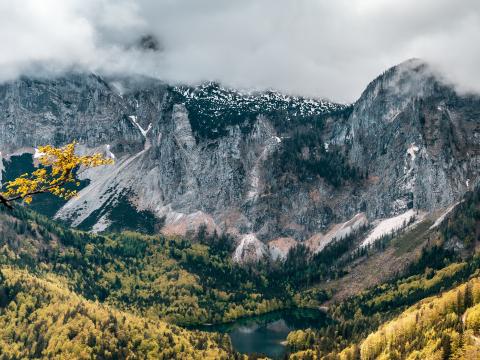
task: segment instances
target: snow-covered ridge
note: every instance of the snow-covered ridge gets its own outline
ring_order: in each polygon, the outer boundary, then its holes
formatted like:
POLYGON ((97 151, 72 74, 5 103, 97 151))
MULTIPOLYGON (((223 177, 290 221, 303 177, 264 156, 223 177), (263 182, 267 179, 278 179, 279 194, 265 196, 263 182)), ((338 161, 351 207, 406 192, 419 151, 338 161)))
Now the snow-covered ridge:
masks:
POLYGON ((197 87, 179 86, 173 88, 174 92, 183 97, 186 103, 200 101, 209 103, 210 111, 218 111, 221 116, 221 111, 225 108, 232 110, 236 109, 240 111, 256 111, 262 113, 266 113, 271 111, 288 110, 291 116, 311 116, 344 109, 349 106, 347 105, 334 103, 326 100, 306 98, 297 96, 291 96, 275 91, 253 92, 225 88, 214 82, 209 82, 197 87))

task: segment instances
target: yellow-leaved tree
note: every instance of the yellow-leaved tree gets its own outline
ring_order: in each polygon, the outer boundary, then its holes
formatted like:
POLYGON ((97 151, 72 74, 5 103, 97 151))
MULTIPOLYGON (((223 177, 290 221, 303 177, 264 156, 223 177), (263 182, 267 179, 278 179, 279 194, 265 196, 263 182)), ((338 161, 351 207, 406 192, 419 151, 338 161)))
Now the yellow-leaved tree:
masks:
POLYGON ((58 148, 49 145, 39 147, 37 152, 38 160, 41 166, 36 170, 31 173, 26 173, 13 180, 5 184, 5 191, 0 193, 0 203, 11 209, 13 201, 22 200, 26 203, 30 203, 34 195, 45 193, 50 193, 65 199, 69 199, 76 195, 76 189, 67 189, 66 185, 71 184, 78 186, 80 185, 76 177, 77 170, 112 164, 113 160, 105 157, 99 153, 95 153, 91 155, 78 155, 75 153, 76 141, 58 148))

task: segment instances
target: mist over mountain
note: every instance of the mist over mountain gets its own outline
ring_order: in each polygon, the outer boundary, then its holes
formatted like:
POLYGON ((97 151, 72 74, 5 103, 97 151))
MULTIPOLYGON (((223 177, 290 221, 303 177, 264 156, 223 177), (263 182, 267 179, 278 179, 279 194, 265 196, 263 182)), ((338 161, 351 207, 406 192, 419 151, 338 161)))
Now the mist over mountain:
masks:
POLYGON ((391 2, 382 0, 296 1, 86 0, 0 1, 0 360, 29 359, 209 359, 213 360, 286 359, 295 360, 480 359, 480 55, 480 2, 472 0, 457 2, 437 0, 391 2))
POLYGON ((280 0, 229 2, 209 0, 198 3, 188 0, 173 1, 127 0, 116 1, 72 0, 65 1, 49 0, 40 3, 33 0, 0 3, 0 80, 10 80, 22 75, 57 74, 79 69, 89 72, 151 76, 172 84, 183 83, 194 85, 208 81, 216 81, 233 88, 274 89, 288 94, 329 99, 342 102, 353 102, 371 79, 386 69, 409 58, 419 57, 433 65, 460 90, 466 92, 479 90, 480 76, 478 68, 480 53, 475 44, 480 34, 480 6, 476 0, 463 0, 461 7, 449 0, 428 0, 421 3, 411 0, 393 3, 381 0, 346 0, 322 2, 310 0, 298 2, 280 0), (135 45, 148 37, 159 51, 135 45))

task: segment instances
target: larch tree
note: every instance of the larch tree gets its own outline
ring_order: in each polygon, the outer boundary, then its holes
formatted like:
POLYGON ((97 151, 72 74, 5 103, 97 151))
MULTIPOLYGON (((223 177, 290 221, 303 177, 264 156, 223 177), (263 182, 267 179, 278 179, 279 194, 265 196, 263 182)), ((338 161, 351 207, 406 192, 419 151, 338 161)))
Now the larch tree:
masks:
POLYGON ((113 159, 105 158, 101 153, 96 153, 89 155, 77 155, 75 152, 77 142, 73 142, 62 147, 57 148, 50 145, 38 147, 38 153, 39 168, 31 173, 26 173, 13 180, 8 182, 4 186, 6 191, 0 192, 0 203, 8 208, 13 209, 12 203, 17 200, 22 200, 28 204, 32 201, 33 196, 44 193, 50 193, 64 199, 69 199, 75 196, 78 192, 74 188, 80 185, 77 176, 79 170, 111 164, 113 164, 113 159), (73 185, 73 189, 68 187, 69 184, 73 185))

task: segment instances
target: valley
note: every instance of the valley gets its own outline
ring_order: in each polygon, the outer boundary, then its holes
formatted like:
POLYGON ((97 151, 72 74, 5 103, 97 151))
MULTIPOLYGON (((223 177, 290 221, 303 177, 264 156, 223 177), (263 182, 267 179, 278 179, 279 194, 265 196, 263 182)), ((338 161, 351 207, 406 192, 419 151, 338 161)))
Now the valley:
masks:
POLYGON ((0 360, 480 360, 480 61, 480 1, 282 0, 17 0, 0 0, 0 360))
MULTIPOLYGON (((324 356, 344 352, 362 341, 379 326, 393 319, 407 307, 429 296, 441 293, 478 276, 480 261, 473 255, 476 242, 460 242, 466 246, 462 254, 449 250, 446 243, 460 232, 470 233, 478 224, 479 192, 471 194, 445 217, 446 221, 432 228, 432 221, 417 224, 410 230, 406 230, 357 256, 358 265, 338 268, 342 247, 332 249, 327 245, 323 259, 321 252, 306 262, 308 249, 304 247, 290 253, 284 263, 250 267, 241 266, 231 261, 232 242, 225 238, 210 238, 202 230, 191 240, 174 237, 144 235, 133 233, 95 235, 63 226, 29 210, 18 207, 12 212, 4 208, 1 214, 1 246, 0 259, 2 275, 0 290, 3 301, 1 316, 5 324, 1 335, 16 338, 9 325, 13 318, 6 308, 25 306, 44 312, 40 299, 26 305, 27 298, 19 293, 22 286, 30 287, 32 280, 47 288, 41 296, 51 298, 52 287, 61 293, 66 311, 73 311, 75 302, 66 299, 73 297, 90 305, 131 314, 141 321, 154 322, 162 321, 205 331, 184 334, 197 339, 212 337, 209 352, 192 340, 189 352, 178 352, 178 358, 195 358, 211 354, 211 358, 242 358, 238 352, 265 351, 274 358, 290 350, 292 359, 305 357, 310 352, 324 356), (404 252, 408 242, 422 249, 401 272, 387 278, 377 277, 376 281, 357 284, 358 288, 347 296, 343 294, 341 282, 353 284, 352 276, 365 264, 375 267, 376 257, 392 252, 389 256, 404 252), (291 309, 317 308, 327 305, 326 315, 295 316, 291 309), (265 342, 253 347, 242 331, 260 331, 265 342), (218 332, 231 334, 232 340, 222 338, 218 332), (272 334, 272 339, 264 332, 273 327, 272 334), (279 345, 282 340, 288 341, 286 348, 279 345), (428 245, 416 237, 427 238, 428 245), (341 342, 336 336, 343 333, 341 342)), ((106 345, 85 345, 73 319, 64 321, 73 332, 65 346, 73 346, 77 341, 86 346, 86 353, 102 354, 106 345)), ((38 343, 36 352, 47 354, 56 334, 55 330, 45 339, 37 327, 22 330, 38 343)), ((19 346, 17 355, 30 350, 19 346)), ((57 347, 55 351, 65 354, 68 349, 57 347)), ((115 332, 111 341, 119 341, 119 333, 115 332)), ((179 348, 171 342, 172 351, 177 352, 179 348)), ((47 311, 45 321, 51 316, 47 311)))
POLYGON ((2 185, 38 167, 38 145, 62 146, 74 138, 82 155, 98 152, 115 163, 80 172, 77 196, 66 201, 42 193, 29 205, 17 203, 13 210, 0 208, 0 359, 41 358, 261 359, 377 359, 476 354, 477 326, 479 247, 479 97, 457 93, 421 60, 409 60, 386 71, 369 84, 355 104, 341 104, 272 92, 246 92, 211 83, 194 86, 172 86, 150 78, 113 78, 92 74, 72 73, 56 79, 24 78, 0 85, 0 130, 2 185), (412 316, 423 321, 425 337, 411 329, 412 316), (431 307, 446 309, 436 313, 431 307))

